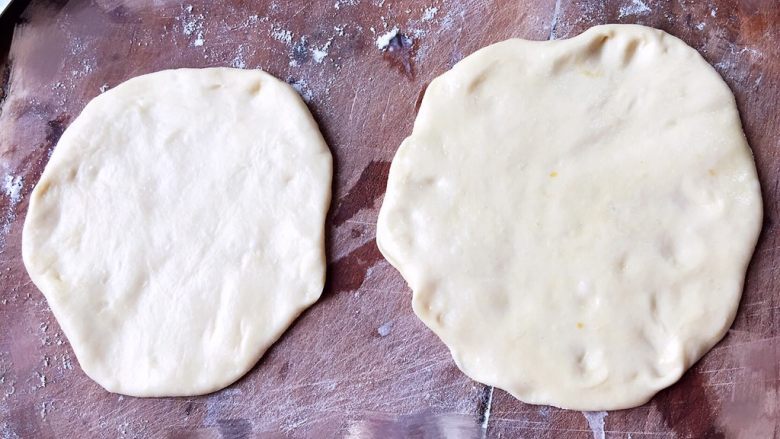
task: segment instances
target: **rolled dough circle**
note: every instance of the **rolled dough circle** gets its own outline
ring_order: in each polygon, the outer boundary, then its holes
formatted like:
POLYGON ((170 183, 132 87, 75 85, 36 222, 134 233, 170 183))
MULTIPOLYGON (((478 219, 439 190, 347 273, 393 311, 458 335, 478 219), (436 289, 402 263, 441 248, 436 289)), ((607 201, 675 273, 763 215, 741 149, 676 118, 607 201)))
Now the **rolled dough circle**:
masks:
POLYGON ((449 348, 459 368, 475 380, 507 390, 522 401, 580 410, 620 409, 640 405, 674 382, 724 335, 735 317, 747 266, 755 246, 762 219, 761 193, 751 152, 743 134, 735 100, 725 83, 697 52, 678 39, 658 30, 635 25, 608 25, 593 28, 570 40, 542 42, 509 40, 481 49, 429 84, 411 135, 403 142, 392 163, 387 190, 378 220, 377 242, 383 254, 397 268, 413 290, 413 310, 449 348))
POLYGON ((300 313, 319 298, 325 279, 324 219, 330 201, 331 154, 305 104, 290 86, 261 71, 212 68, 162 71, 134 78, 93 99, 64 133, 31 196, 23 233, 23 259, 32 280, 42 291, 85 372, 108 391, 137 396, 170 396, 204 394, 227 386, 245 374, 300 313))

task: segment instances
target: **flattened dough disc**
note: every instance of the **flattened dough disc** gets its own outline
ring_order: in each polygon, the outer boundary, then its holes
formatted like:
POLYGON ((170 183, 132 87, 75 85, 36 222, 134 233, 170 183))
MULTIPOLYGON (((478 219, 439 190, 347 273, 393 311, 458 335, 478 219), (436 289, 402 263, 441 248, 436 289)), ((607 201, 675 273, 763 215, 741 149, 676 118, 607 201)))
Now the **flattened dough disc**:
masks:
POLYGON ((639 405, 680 378, 681 374, 723 337, 735 316, 746 270, 760 230, 762 214, 760 190, 751 153, 745 139, 733 96, 719 75, 691 47, 662 31, 630 24, 595 27, 570 40, 543 42, 508 40, 478 51, 429 84, 411 136, 403 142, 393 161, 377 230, 378 247, 412 287, 414 312, 446 343, 460 369, 477 381, 505 389, 524 402, 581 410, 619 409, 639 405))
POLYGON ((168 396, 203 394, 225 387, 245 374, 300 313, 321 295, 325 272, 323 229, 329 200, 332 169, 330 152, 304 103, 290 86, 263 72, 216 68, 162 71, 134 78, 95 98, 64 133, 33 192, 23 234, 23 258, 31 278, 46 297, 85 372, 108 391, 138 396, 168 396))

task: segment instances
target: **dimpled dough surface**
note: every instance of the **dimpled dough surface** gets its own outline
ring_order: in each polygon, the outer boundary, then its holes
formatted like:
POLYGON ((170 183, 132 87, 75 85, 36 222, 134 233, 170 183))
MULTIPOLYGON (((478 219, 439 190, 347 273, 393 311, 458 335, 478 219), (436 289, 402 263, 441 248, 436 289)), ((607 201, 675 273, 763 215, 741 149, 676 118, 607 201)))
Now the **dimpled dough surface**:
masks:
POLYGON ((392 163, 386 196, 379 217, 377 239, 380 249, 413 289, 413 310, 449 348, 459 368, 475 380, 507 390, 525 402, 582 410, 620 409, 639 405, 680 378, 681 374, 723 337, 735 316, 747 266, 757 240, 762 216, 760 190, 752 156, 743 134, 734 99, 726 84, 695 50, 665 32, 639 26, 597 26, 570 40, 543 42, 510 40, 484 48, 463 60, 428 86, 411 136, 403 142, 392 163))
POLYGON ((199 395, 225 387, 245 374, 300 313, 321 295, 325 272, 323 232, 325 213, 329 204, 332 169, 330 152, 304 103, 290 86, 263 72, 228 69, 185 69, 159 72, 134 78, 95 98, 64 133, 32 195, 23 233, 23 259, 32 279, 46 297, 85 372, 108 391, 138 396, 199 395))

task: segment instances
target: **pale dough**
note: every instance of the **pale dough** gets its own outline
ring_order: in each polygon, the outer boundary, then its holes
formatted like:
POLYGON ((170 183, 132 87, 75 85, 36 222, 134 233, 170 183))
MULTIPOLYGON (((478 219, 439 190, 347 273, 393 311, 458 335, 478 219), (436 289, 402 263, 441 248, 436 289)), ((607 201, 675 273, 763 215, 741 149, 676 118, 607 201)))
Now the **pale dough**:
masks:
POLYGON ((392 163, 387 191, 379 217, 377 239, 381 251, 413 288, 413 310, 448 346, 458 366, 472 379, 507 390, 523 401, 580 410, 620 409, 640 405, 669 385, 723 337, 735 317, 745 274, 762 222, 762 205, 755 165, 745 139, 733 96, 725 83, 694 49, 662 31, 634 25, 597 26, 570 40, 543 42, 510 40, 481 49, 429 84, 410 137, 403 142, 392 163))
POLYGON ((225 387, 244 375, 302 311, 320 297, 325 277, 324 222, 330 199, 332 156, 305 104, 291 87, 264 72, 214 68, 163 71, 134 78, 93 99, 64 133, 31 197, 23 235, 23 258, 31 278, 45 296, 85 372, 108 391, 137 396, 167 396, 203 394, 225 387))

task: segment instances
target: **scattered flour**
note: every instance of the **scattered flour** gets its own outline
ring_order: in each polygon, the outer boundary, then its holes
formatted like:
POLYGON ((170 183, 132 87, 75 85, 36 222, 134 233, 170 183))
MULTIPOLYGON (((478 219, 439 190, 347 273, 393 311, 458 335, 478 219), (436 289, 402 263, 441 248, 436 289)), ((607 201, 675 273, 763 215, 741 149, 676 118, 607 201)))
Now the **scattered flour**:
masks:
POLYGON ((439 10, 438 7, 431 6, 423 9, 419 20, 412 19, 407 22, 406 26, 408 30, 406 34, 414 38, 422 38, 431 30, 430 26, 439 10))
POLYGON ((435 16, 438 11, 438 7, 427 7, 423 12, 421 19, 422 22, 426 22, 432 20, 435 16))
POLYGON ((231 67, 242 69, 246 68, 246 61, 244 57, 245 47, 244 45, 240 45, 236 55, 230 63, 231 67))
POLYGON ((240 69, 244 69, 246 68, 246 64, 244 60, 239 56, 235 57, 231 63, 231 67, 240 69))
POLYGON ((40 404, 41 408, 39 412, 41 419, 45 419, 47 414, 53 410, 54 408, 54 403, 53 401, 47 402, 45 401, 40 404))
POLYGON ((482 432, 487 432, 488 427, 492 408, 492 405, 495 387, 491 386, 490 385, 487 401, 485 401, 485 408, 481 425, 482 432))
POLYGON ((458 31, 462 29, 463 24, 465 20, 465 10, 462 9, 458 11, 454 8, 450 8, 446 13, 441 22, 441 31, 448 31, 454 29, 456 22, 459 22, 459 26, 458 31))
POLYGON ((205 18, 203 14, 193 14, 193 5, 189 5, 183 8, 183 15, 175 19, 181 22, 183 35, 190 37, 194 36, 195 37, 191 44, 191 45, 196 47, 203 46, 205 42, 204 35, 204 30, 203 30, 205 18))
POLYGON ((328 50, 332 43, 334 37, 332 37, 320 48, 312 48, 312 56, 313 60, 317 63, 322 63, 324 59, 328 54, 328 50))
POLYGON ((232 30, 239 29, 244 29, 258 26, 259 23, 264 23, 269 21, 269 17, 265 16, 260 17, 257 13, 249 16, 241 23, 236 27, 232 30))
POLYGON ((317 63, 321 63, 328 54, 328 52, 324 50, 314 48, 316 49, 312 49, 312 56, 315 62, 317 63))
POLYGON ((334 7, 337 11, 338 10, 343 6, 354 6, 359 4, 361 0, 335 0, 337 1, 334 3, 334 7))
POLYGON ((590 428, 593 434, 594 439, 605 439, 606 435, 605 433, 604 418, 609 414, 605 411, 601 411, 597 412, 582 412, 587 421, 590 428))
POLYGON ((291 80, 290 84, 301 96, 306 103, 310 102, 313 98, 313 93, 306 82, 303 80, 291 80))
POLYGON ((37 388, 45 388, 47 384, 47 379, 45 375, 42 373, 37 371, 35 372, 38 378, 38 383, 37 388))
POLYGON ((9 201, 6 210, 2 223, 2 228, 0 231, 0 244, 4 244, 3 239, 10 231, 12 224, 16 218, 16 207, 21 200, 24 180, 22 176, 14 176, 9 174, 5 176, 3 190, 9 201))
POLYGON ((83 73, 88 74, 86 73, 91 73, 96 66, 96 62, 94 58, 86 58, 81 61, 82 69, 83 73))
POLYGON ((81 68, 79 69, 73 69, 69 72, 73 78, 78 78, 83 77, 88 74, 93 72, 96 67, 96 60, 92 57, 82 59, 79 63, 81 68))
POLYGON ((282 28, 276 25, 274 25, 271 30, 270 35, 275 39, 288 45, 292 44, 293 34, 291 31, 282 28))
POLYGON ((14 380, 3 380, 3 384, 6 384, 6 389, 4 392, 4 399, 6 399, 14 394, 16 389, 15 388, 16 381, 14 380))
POLYGON ((397 26, 395 26, 389 31, 377 37, 376 42, 376 46, 381 50, 386 50, 389 45, 391 40, 398 34, 399 30, 397 26))
POLYGON ((21 191, 23 187, 23 178, 20 176, 5 175, 4 187, 5 193, 8 197, 10 201, 10 203, 14 205, 18 204, 21 199, 21 191))
POLYGON ((377 329, 378 334, 382 337, 385 337, 389 335, 391 331, 392 327, 392 322, 388 322, 383 324, 377 329))
POLYGON ((61 366, 63 370, 72 370, 73 368, 72 362, 70 356, 67 354, 63 354, 61 358, 61 366))
POLYGON ((14 431, 8 423, 4 421, 0 426, 0 433, 2 433, 2 438, 5 439, 17 439, 19 438, 18 434, 14 431))
POLYGON ((713 66, 723 75, 731 79, 742 81, 746 79, 750 72, 749 66, 753 63, 763 58, 763 53, 755 49, 746 47, 742 47, 729 43, 727 51, 724 51, 719 62, 713 66), (746 56, 747 60, 742 58, 746 56))
POLYGON ((638 15, 642 15, 650 13, 651 9, 641 0, 631 0, 631 4, 627 5, 621 6, 619 10, 619 18, 623 18, 627 16, 638 15))
MULTIPOLYGON (((6 351, 7 352, 0 352, 0 387, 2 387, 2 400, 5 400, 15 393, 15 384, 16 382, 10 374, 12 374, 13 364, 10 359, 10 353, 6 351)), ((2 408, 4 404, 0 404, 0 409, 2 408)), ((0 417, 2 413, 0 410, 0 417)))

